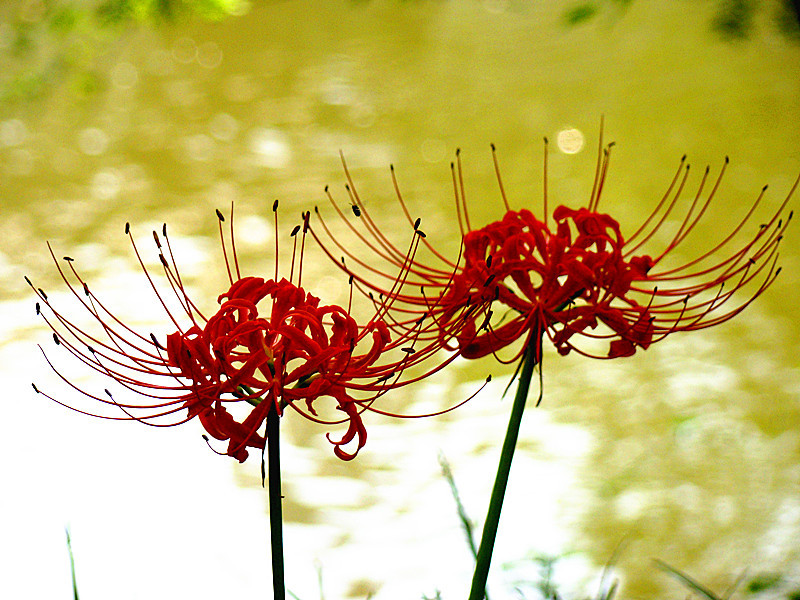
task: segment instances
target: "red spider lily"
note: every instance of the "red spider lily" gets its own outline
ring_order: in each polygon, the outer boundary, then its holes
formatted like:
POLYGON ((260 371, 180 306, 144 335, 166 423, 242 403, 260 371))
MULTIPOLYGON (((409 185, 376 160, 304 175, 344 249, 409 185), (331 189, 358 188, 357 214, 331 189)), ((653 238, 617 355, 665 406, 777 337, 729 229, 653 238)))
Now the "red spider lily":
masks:
MULTIPOLYGON (((375 282, 391 279, 387 271, 359 257, 337 238, 322 218, 320 235, 311 231, 332 258, 335 249, 347 256, 340 264, 365 290, 393 294, 405 322, 413 322, 414 315, 430 314, 446 339, 456 338, 462 356, 476 358, 492 354, 520 339, 522 347, 501 362, 515 362, 533 340, 539 347, 545 334, 562 355, 574 351, 601 359, 628 356, 676 331, 697 330, 724 322, 738 314, 778 277, 778 247, 791 216, 781 217, 800 180, 796 181, 787 196, 765 223, 752 227, 753 216, 766 191, 766 185, 741 220, 725 237, 680 264, 669 264, 710 207, 719 190, 728 159, 709 190, 709 168, 705 170, 697 190, 689 202, 681 201, 690 169, 684 157, 664 196, 634 234, 624 238, 616 219, 597 210, 607 176, 611 146, 600 146, 592 193, 585 207, 575 209, 560 205, 549 216, 547 192, 547 142, 545 138, 544 217, 538 218, 528 209, 512 210, 506 198, 494 148, 493 159, 505 211, 503 218, 478 229, 471 226, 465 195, 460 155, 451 166, 458 221, 462 239, 458 259, 452 260, 422 239, 432 259, 426 263, 415 259, 411 265, 374 222, 357 192, 346 165, 347 192, 363 226, 349 229, 376 256, 393 267, 402 264, 409 274, 402 289, 390 291, 375 282), (658 250, 646 250, 665 237, 668 241, 658 250)), ((412 221, 391 167, 392 183, 408 222, 412 221)), ((346 215, 328 193, 331 202, 341 218, 346 215)))
MULTIPOLYGON (((228 442, 226 453, 242 462, 248 457, 247 447, 265 449, 265 438, 259 432, 273 406, 281 416, 287 407, 320 424, 331 425, 347 422, 347 430, 338 440, 329 438, 339 459, 351 460, 366 441, 366 430, 360 416, 365 409, 397 417, 372 405, 375 400, 394 387, 416 381, 446 364, 452 357, 421 374, 403 378, 406 369, 419 365, 439 349, 437 343, 418 344, 419 326, 393 336, 382 318, 390 306, 389 300, 373 301, 376 313, 361 327, 344 307, 324 304, 301 287, 302 244, 297 279, 293 284, 298 225, 291 234, 295 241, 290 279, 278 279, 277 253, 274 279, 241 276, 233 238, 232 214, 230 228, 232 254, 229 260, 222 224, 224 217, 217 211, 224 258, 231 287, 218 297, 219 309, 210 317, 205 317, 187 294, 164 227, 161 234, 153 233, 169 294, 160 291, 139 252, 128 225, 124 228, 151 289, 163 308, 172 328, 164 346, 154 334, 141 334, 125 324, 100 301, 74 267, 74 260, 65 256, 66 270, 50 250, 60 275, 75 298, 99 326, 98 331, 82 327, 54 307, 45 292, 31 284, 40 300, 35 307, 52 329, 55 342, 86 365, 145 399, 138 402, 120 402, 107 389, 104 396, 93 394, 71 383, 45 355, 49 364, 64 381, 91 400, 123 412, 119 415, 102 414, 63 403, 47 394, 43 395, 76 411, 104 418, 136 421, 160 427, 177 425, 197 417, 210 436, 228 442), (332 399, 344 418, 331 420, 320 417, 314 404, 322 398, 332 399), (227 409, 236 404, 238 418, 227 409), (352 441, 353 451, 344 449, 352 441)), ((421 235, 415 235, 408 257, 412 257, 421 235)), ((273 207, 277 230, 277 201, 273 207)))

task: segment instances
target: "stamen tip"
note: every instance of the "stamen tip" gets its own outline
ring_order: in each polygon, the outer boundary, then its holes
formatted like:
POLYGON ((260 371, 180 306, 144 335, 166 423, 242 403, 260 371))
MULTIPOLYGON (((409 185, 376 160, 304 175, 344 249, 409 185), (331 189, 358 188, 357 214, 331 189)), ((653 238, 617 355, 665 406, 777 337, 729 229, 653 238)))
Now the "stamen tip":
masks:
POLYGON ((33 389, 37 394, 41 393, 35 384, 35 383, 32 382, 31 384, 33 389))
POLYGON ((68 256, 64 256, 63 259, 64 260, 68 262, 74 262, 74 259, 72 257, 68 256))
POLYGON ((130 223, 128 222, 126 222, 125 227, 125 234, 129 234, 130 232, 130 223))
POLYGON ((274 212, 276 212, 278 207, 279 202, 277 198, 273 203, 272 210, 274 212))
POLYGON ((216 215, 220 222, 224 222, 225 220, 224 216, 223 215, 219 209, 215 209, 216 215))

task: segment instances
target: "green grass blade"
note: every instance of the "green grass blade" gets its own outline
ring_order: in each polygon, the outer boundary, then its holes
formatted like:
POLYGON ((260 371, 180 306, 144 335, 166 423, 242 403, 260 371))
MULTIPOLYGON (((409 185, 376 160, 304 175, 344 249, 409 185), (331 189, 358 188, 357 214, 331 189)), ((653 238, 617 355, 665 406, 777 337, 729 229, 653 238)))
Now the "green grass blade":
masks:
POLYGON ((664 562, 658 559, 653 559, 656 564, 663 570, 685 585, 687 587, 704 596, 709 600, 722 600, 722 599, 702 585, 684 573, 676 569, 664 562))
POLYGON ((71 539, 70 535, 69 528, 65 528, 68 553, 70 565, 70 571, 73 590, 73 596, 74 600, 79 600, 79 596, 75 573, 75 569, 74 558, 71 543, 71 539))

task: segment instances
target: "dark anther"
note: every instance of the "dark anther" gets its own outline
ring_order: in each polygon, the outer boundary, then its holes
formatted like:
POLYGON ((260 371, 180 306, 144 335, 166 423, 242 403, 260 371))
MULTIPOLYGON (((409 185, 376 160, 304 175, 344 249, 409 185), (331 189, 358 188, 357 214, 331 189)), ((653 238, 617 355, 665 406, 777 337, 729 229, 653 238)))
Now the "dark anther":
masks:
POLYGON ((159 258, 161 262, 164 267, 168 267, 168 264, 166 259, 163 254, 159 254, 159 258))
POLYGON ((345 184, 345 188, 349 193, 350 191, 350 189, 349 184, 345 184))
POLYGON ((341 258, 341 262, 344 266, 345 262, 345 258, 343 255, 341 258))
POLYGON ((90 353, 94 355, 96 353, 95 349, 91 346, 87 345, 87 349, 90 353))
POLYGON ((421 222, 421 218, 417 218, 414 223, 414 228, 415 232, 419 227, 421 222))
POLYGON ((416 231, 415 229, 415 234, 419 235, 420 237, 425 238, 427 237, 425 233, 421 230, 417 229, 416 231))
POLYGON ((492 261, 492 255, 488 255, 486 259, 486 264, 487 268, 491 267, 492 261))
POLYGON ((150 337, 155 346, 160 349, 164 350, 164 347, 159 343, 157 339, 153 333, 150 333, 150 337))
POLYGON ((56 345, 60 345, 60 340, 57 334, 54 331, 53 335, 53 339, 56 345))
POLYGON ((482 324, 479 329, 484 329, 488 328, 493 313, 490 309, 487 313, 483 323, 482 324))
POLYGON ((167 235, 167 225, 165 222, 162 226, 162 234, 166 239, 167 235))
POLYGON ((300 231, 300 225, 298 225, 294 227, 290 235, 293 237, 300 231))
POLYGON ((725 156, 725 164, 728 164, 729 162, 729 157, 727 156, 725 156))
POLYGON ((460 154, 460 148, 457 148, 455 152, 456 156, 459 156, 460 154))
POLYGON ((130 232, 130 223, 128 222, 126 222, 125 227, 125 234, 129 234, 130 232))
POLYGON ((156 231, 155 230, 151 233, 153 233, 153 237, 156 245, 159 250, 161 249, 161 244, 156 231))
POLYGON ((44 300, 47 301, 47 296, 44 291, 40 288, 38 288, 38 291, 44 300))
POLYGON ((349 276, 349 285, 352 285, 353 283, 354 277, 351 273, 349 276))
POLYGON ((374 301, 374 297, 372 293, 373 292, 368 292, 368 295, 370 299, 374 301))
POLYGON ((547 135, 546 137, 545 135, 543 139, 545 144, 548 144, 549 142, 547 135))
POLYGON ((215 209, 216 214, 219 220, 223 222, 225 221, 225 219, 223 215, 220 211, 219 209, 215 209))
POLYGON ((40 393, 40 392, 35 384, 36 383, 31 383, 32 387, 37 394, 40 393))
POLYGON ((113 400, 113 396, 110 391, 106 388, 104 388, 104 392, 113 400))
POLYGON ((751 265, 755 265, 756 263, 756 261, 751 257, 749 258, 748 259, 748 264, 751 265))
POLYGON ((394 167, 392 163, 390 163, 390 171, 394 172, 392 171, 394 171, 394 167))
POLYGON ((782 267, 778 267, 776 270, 775 275, 777 277, 781 271, 782 269, 782 267))
POLYGON ((325 185, 324 192, 327 193, 329 189, 329 185, 325 185))
POLYGON ((68 256, 64 256, 63 259, 64 260, 69 262, 73 262, 74 260, 74 259, 68 256))
POLYGON ((768 184, 766 185, 764 185, 762 189, 762 193, 766 191, 768 188, 768 184))
POLYGON ((275 211, 276 213, 278 206, 279 202, 277 198, 273 203, 272 209, 274 213, 275 211))
POLYGON ((496 150, 495 144, 494 143, 490 143, 490 147, 493 152, 496 150))
POLYGON ((487 279, 484 284, 484 287, 488 287, 491 282, 495 279, 495 275, 493 274, 491 274, 487 279))
POLYGON ((89 285, 84 282, 83 285, 84 294, 87 296, 91 295, 90 294, 88 286, 89 285))
POLYGON ((500 288, 499 286, 495 286, 494 301, 495 299, 495 301, 499 299, 500 292, 500 288))
POLYGON ((27 282, 29 286, 33 287, 33 285, 31 281, 26 274, 25 276, 24 274, 24 278, 26 282, 27 282))
POLYGON ((318 206, 315 205, 314 208, 315 213, 318 214, 319 214, 319 211, 318 206))
POLYGON ((40 303, 38 302, 36 302, 35 306, 36 310, 36 314, 39 315, 41 311, 40 303))
POLYGON ((353 212, 356 217, 361 217, 361 212, 360 208, 357 204, 353 204, 352 203, 351 208, 353 212))
POLYGON ((402 351, 408 354, 412 354, 416 351, 413 348, 409 347, 405 347, 401 348, 402 351))

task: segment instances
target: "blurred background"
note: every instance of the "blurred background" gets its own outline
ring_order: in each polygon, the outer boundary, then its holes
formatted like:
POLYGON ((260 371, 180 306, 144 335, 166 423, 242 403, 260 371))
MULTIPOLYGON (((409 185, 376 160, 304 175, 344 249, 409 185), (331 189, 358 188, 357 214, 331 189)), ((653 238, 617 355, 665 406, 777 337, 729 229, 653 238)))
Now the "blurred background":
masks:
MULTIPOLYGON (((71 391, 51 373, 37 345, 42 343, 77 384, 97 392, 110 385, 54 351, 49 331, 36 316, 26 274, 59 306, 69 305, 44 241, 52 242, 56 256, 71 255, 97 295, 124 321, 145 331, 170 332, 122 231, 128 220, 149 265, 157 263, 149 232, 168 222, 175 255, 192 298, 211 310, 226 281, 213 211, 236 205, 237 245, 245 272, 270 276, 276 235, 283 241, 303 211, 325 203, 324 185, 345 200, 339 150, 344 154, 368 211, 401 245, 407 242, 387 168, 393 163, 405 198, 439 246, 453 248, 457 242, 449 164, 460 146, 473 220, 482 224, 503 214, 488 144, 496 144, 510 204, 541 210, 542 137, 549 136, 550 202, 581 206, 591 192, 601 116, 605 118, 605 141, 616 141, 602 206, 632 232, 662 196, 684 153, 694 168, 686 196, 691 198, 707 163, 714 173, 731 160, 715 206, 697 232, 698 249, 735 225, 767 183, 763 216, 782 201, 800 171, 800 37, 794 3, 767 0, 713 1, 329 0, 310 2, 223 0, 25 0, 0 4, 0 377, 3 383, 0 447, 0 587, 9 599, 72 598, 64 527, 71 530, 81 599, 196 598, 261 598, 270 596, 268 525, 257 456, 243 466, 209 451, 195 422, 167 430, 89 419, 33 394, 31 382, 67 403, 71 391), (272 226, 272 200, 281 202, 279 231, 272 226)), ((489 582, 490 598, 538 598, 550 577, 570 599, 595 594, 604 565, 611 560, 625 598, 683 597, 687 591, 654 565, 654 557, 682 570, 720 594, 743 575, 738 594, 796 599, 800 593, 800 375, 797 362, 800 255, 794 226, 781 247, 783 272, 771 289, 737 318, 717 328, 672 336, 629 359, 602 361, 545 353, 544 401, 525 415, 489 582)), ((474 392, 489 372, 495 381, 468 405, 441 418, 397 422, 373 414, 365 419, 370 440, 353 463, 341 463, 317 426, 296 418, 282 426, 287 586, 300 599, 466 597, 473 565, 438 456, 447 456, 467 512, 482 523, 511 402, 500 398, 513 370, 489 361, 459 362, 424 384, 403 390, 393 399, 411 412, 452 404, 474 392)), ((306 287, 329 302, 346 302, 347 285, 312 247, 303 266, 306 287)))

